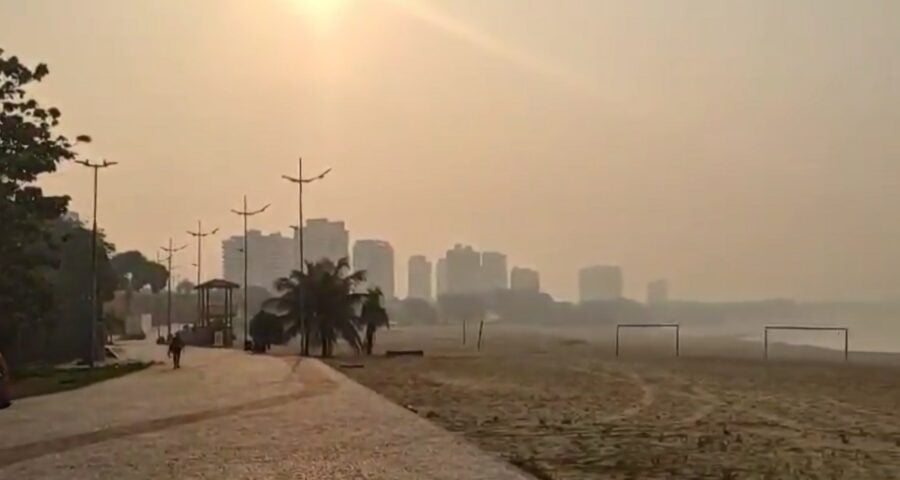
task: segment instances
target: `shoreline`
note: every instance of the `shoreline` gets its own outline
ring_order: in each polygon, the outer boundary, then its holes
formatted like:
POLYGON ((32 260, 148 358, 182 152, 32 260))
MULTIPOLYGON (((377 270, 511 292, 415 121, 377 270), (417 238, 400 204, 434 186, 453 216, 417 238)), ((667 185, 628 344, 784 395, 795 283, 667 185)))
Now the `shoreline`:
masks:
MULTIPOLYGON (((763 341, 761 335, 758 339, 739 334, 697 334, 681 330, 681 357, 689 358, 694 357, 708 358, 713 357, 743 359, 755 357, 765 362, 763 341)), ((590 327, 575 325, 548 326, 544 325, 507 325, 493 324, 492 327, 500 327, 503 332, 518 332, 544 335, 571 340, 583 340, 595 345, 614 351, 615 326, 590 327)), ((769 340, 770 355, 769 362, 788 361, 843 361, 843 349, 824 346, 792 342, 769 340), (780 358, 779 354, 787 354, 780 358)), ((900 366, 900 352, 884 351, 854 350, 852 341, 848 354, 850 363, 859 362, 866 365, 900 366)), ((665 341, 647 342, 665 347, 665 341)), ((658 339, 660 335, 649 337, 658 339)), ((409 327, 415 329, 424 327, 409 327)))

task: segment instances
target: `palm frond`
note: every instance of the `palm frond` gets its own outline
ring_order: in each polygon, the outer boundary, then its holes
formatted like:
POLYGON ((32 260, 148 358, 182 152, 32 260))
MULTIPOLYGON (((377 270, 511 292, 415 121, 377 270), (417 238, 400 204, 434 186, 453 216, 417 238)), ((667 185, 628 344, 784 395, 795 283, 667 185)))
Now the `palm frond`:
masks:
POLYGON ((350 262, 348 257, 341 257, 337 262, 333 264, 333 270, 336 275, 340 275, 344 270, 350 269, 350 262))
POLYGON ((291 306, 289 302, 286 302, 284 298, 280 297, 275 297, 264 300, 261 306, 261 310, 267 313, 280 316, 283 316, 291 310, 291 306))
POLYGON ((362 350, 363 344, 362 339, 354 323, 348 322, 346 323, 338 323, 337 328, 339 333, 346 343, 351 346, 354 350, 358 352, 362 350))
MULTIPOLYGON (((359 329, 365 325, 357 313, 373 293, 357 292, 357 286, 367 278, 365 271, 350 272, 350 260, 343 258, 335 262, 327 259, 314 262, 307 262, 305 271, 294 270, 288 276, 277 280, 275 286, 280 295, 264 303, 266 311, 276 314, 284 321, 285 333, 290 336, 306 335, 305 343, 311 347, 321 345, 323 355, 329 355, 337 341, 342 340, 359 352, 365 346, 359 329)), ((385 324, 381 317, 370 316, 371 325, 376 327, 385 324)), ((374 298, 383 299, 382 292, 378 291, 374 298)))
POLYGON ((294 278, 292 274, 291 276, 287 277, 282 277, 275 280, 274 285, 275 289, 280 293, 288 292, 294 289, 298 283, 294 278))

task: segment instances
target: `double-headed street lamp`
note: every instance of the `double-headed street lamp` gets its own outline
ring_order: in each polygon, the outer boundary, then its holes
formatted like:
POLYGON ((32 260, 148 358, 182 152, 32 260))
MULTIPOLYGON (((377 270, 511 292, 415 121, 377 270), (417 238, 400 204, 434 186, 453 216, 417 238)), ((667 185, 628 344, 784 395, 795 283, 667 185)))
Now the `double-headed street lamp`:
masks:
MULTIPOLYGON (((293 177, 286 175, 282 175, 282 178, 298 185, 298 223, 296 230, 298 241, 299 269, 302 274, 305 268, 303 224, 304 224, 303 211, 303 185, 312 182, 323 179, 332 169, 328 168, 318 175, 307 178, 303 178, 302 161, 302 157, 298 157, 298 172, 297 177, 293 177)), ((309 333, 305 327, 303 297, 301 288, 300 300, 300 321, 303 331, 303 337, 301 351, 303 355, 309 355, 309 333)))
POLYGON ((175 253, 184 249, 188 246, 184 245, 179 247, 173 247, 173 242, 172 238, 169 238, 168 247, 161 247, 163 251, 167 252, 168 271, 167 306, 167 338, 171 338, 172 332, 172 282, 173 278, 172 271, 172 259, 175 253))
POLYGON ((332 169, 328 168, 318 175, 307 178, 303 178, 302 167, 302 156, 298 160, 298 173, 297 177, 293 177, 286 175, 282 175, 282 178, 290 182, 297 184, 298 188, 298 220, 297 233, 299 245, 299 268, 302 272, 304 268, 304 243, 302 231, 304 219, 303 216, 303 185, 307 183, 311 183, 315 181, 323 179, 332 169))
POLYGON ((249 255, 248 242, 248 217, 256 215, 265 211, 271 204, 267 204, 258 210, 251 211, 247 208, 247 198, 244 194, 243 201, 243 210, 240 211, 232 209, 232 212, 243 217, 243 228, 244 232, 243 236, 244 270, 243 282, 244 291, 243 306, 244 328, 244 349, 248 350, 248 326, 249 322, 248 315, 248 260, 249 255))
POLYGON ((92 313, 90 317, 89 340, 89 352, 87 358, 88 367, 93 368, 95 361, 96 339, 96 327, 99 322, 100 306, 99 291, 97 269, 97 233, 98 181, 98 173, 100 169, 110 167, 115 165, 119 162, 111 162, 104 160, 99 163, 95 163, 88 160, 75 160, 75 162, 89 168, 93 169, 93 214, 91 266, 92 272, 92 280, 91 303, 92 313))
MULTIPOLYGON (((201 284, 202 252, 202 241, 204 237, 216 234, 219 229, 215 228, 212 230, 207 232, 203 232, 201 220, 198 220, 198 227, 196 232, 188 231, 187 233, 197 239, 197 263, 194 265, 197 269, 197 275, 196 288, 201 284)), ((202 314, 202 299, 198 290, 198 322, 202 320, 200 317, 202 314)))

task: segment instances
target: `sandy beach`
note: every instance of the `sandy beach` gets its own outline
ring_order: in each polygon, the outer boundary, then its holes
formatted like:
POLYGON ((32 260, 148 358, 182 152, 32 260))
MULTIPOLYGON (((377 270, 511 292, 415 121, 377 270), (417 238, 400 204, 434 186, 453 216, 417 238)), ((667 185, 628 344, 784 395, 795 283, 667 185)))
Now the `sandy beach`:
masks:
POLYGON ((664 332, 622 338, 622 356, 616 359, 609 331, 529 329, 487 325, 482 351, 475 351, 474 328, 467 333, 467 345, 462 346, 460 327, 407 327, 379 333, 379 349, 416 348, 427 351, 423 358, 336 358, 331 364, 362 363, 364 368, 340 369, 357 381, 540 478, 567 479, 618 478, 624 479, 687 478, 731 479, 756 478, 887 479, 900 477, 900 369, 897 355, 851 354, 851 362, 843 362, 843 353, 809 347, 772 346, 770 361, 762 360, 760 345, 735 339, 682 337, 682 356, 675 359, 671 335, 664 332))

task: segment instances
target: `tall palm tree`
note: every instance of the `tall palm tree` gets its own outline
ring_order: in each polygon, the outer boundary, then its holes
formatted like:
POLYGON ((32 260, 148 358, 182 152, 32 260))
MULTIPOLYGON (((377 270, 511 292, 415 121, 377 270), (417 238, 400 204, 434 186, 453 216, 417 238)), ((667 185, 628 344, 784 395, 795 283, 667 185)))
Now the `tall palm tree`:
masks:
POLYGON ((340 337, 358 352, 362 349, 362 342, 357 329, 358 318, 355 312, 364 295, 355 293, 357 285, 365 280, 365 271, 351 272, 348 259, 343 257, 335 263, 327 259, 314 263, 309 262, 305 272, 293 271, 289 276, 278 279, 274 285, 281 295, 265 303, 265 308, 280 316, 286 323, 286 334, 291 337, 301 335, 303 344, 301 354, 308 355, 313 341, 321 344, 321 356, 326 357, 331 356, 335 344, 340 337))
POLYGON ((388 314, 383 306, 384 295, 379 287, 368 290, 363 299, 359 322, 365 330, 365 351, 367 355, 371 355, 374 347, 374 341, 376 330, 380 327, 390 327, 388 314))

